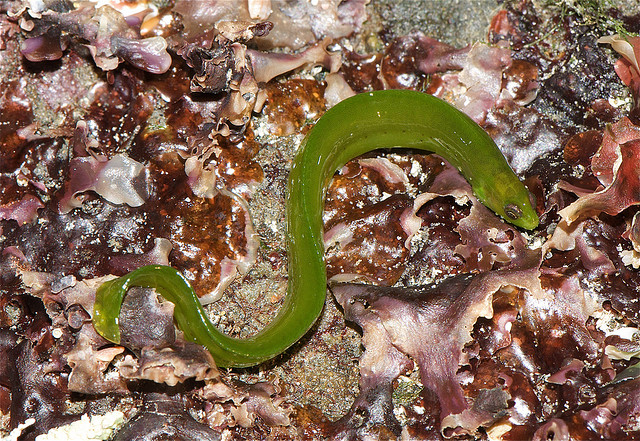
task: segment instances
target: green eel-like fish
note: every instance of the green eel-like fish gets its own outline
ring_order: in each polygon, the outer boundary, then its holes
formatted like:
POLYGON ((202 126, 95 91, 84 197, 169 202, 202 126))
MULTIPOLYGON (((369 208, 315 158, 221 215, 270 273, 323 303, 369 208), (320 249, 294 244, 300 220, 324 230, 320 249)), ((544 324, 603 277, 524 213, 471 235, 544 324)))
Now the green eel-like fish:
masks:
POLYGON ((531 204, 529 192, 514 173, 491 138, 470 118, 442 100, 421 92, 401 90, 389 90, 360 94, 343 101, 326 112, 308 134, 295 157, 289 179, 287 209, 288 267, 289 278, 287 295, 278 314, 270 324, 253 336, 246 338, 234 338, 220 331, 212 324, 187 280, 172 267, 157 265, 144 266, 120 278, 105 283, 97 290, 93 318, 94 327, 106 339, 115 343, 120 343, 118 317, 123 299, 131 286, 152 287, 175 305, 174 320, 186 338, 204 346, 210 351, 218 365, 224 367, 247 367, 269 360, 286 350, 307 332, 319 316, 324 306, 327 287, 323 240, 323 211, 325 190, 335 172, 351 159, 376 149, 408 148, 436 153, 457 168, 468 181, 478 199, 505 220, 518 227, 529 230, 538 227, 538 217, 531 204))

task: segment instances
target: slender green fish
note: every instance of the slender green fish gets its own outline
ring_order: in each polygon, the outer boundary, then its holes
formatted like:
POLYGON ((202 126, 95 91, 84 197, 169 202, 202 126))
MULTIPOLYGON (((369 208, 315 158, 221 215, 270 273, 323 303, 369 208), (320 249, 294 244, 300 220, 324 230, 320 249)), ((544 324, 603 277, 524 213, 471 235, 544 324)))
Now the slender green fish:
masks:
POLYGON ((376 149, 407 148, 433 152, 445 158, 465 176, 480 201, 507 221, 524 229, 534 229, 538 224, 538 217, 530 201, 530 194, 514 173, 493 141, 475 122, 447 103, 430 95, 413 91, 388 90, 360 94, 341 102, 325 113, 309 133, 294 160, 289 179, 287 207, 288 269, 289 278, 288 293, 278 314, 270 324, 253 336, 246 338, 233 338, 218 330, 209 320, 195 293, 186 279, 172 267, 156 265, 142 267, 120 278, 105 283, 97 290, 93 319, 94 328, 107 339, 115 343, 120 343, 118 317, 123 299, 128 289, 133 286, 152 287, 175 305, 174 319, 186 338, 205 346, 211 353, 219 367, 245 367, 255 365, 277 356, 297 341, 309 330, 320 314, 325 302, 327 283, 322 235, 323 229, 322 219, 325 190, 334 173, 349 160, 376 149))

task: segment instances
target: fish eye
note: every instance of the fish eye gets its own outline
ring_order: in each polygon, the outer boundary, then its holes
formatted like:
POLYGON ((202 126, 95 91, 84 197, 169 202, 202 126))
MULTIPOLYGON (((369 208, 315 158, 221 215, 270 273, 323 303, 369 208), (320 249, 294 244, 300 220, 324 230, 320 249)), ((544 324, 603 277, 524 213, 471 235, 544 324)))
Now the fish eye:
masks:
POLYGON ((512 203, 508 203, 510 204, 505 205, 504 210, 506 217, 507 217, 512 220, 516 220, 521 218, 523 214, 521 209, 516 205, 512 203))

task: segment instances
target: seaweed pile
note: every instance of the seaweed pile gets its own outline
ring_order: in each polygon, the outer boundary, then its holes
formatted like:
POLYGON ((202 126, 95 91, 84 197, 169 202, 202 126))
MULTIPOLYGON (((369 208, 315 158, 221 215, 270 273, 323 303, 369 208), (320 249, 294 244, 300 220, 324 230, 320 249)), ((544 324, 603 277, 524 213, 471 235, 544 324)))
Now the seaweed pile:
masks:
POLYGON ((420 30, 401 36, 376 21, 379 6, 365 0, 289 2, 283 0, 134 2, 4 1, 0 6, 0 435, 20 427, 23 433, 7 439, 29 440, 85 416, 121 412, 123 423, 112 439, 369 439, 606 440, 639 438, 640 276, 640 113, 639 19, 613 8, 593 14, 525 1, 504 3, 492 18, 486 40, 456 48, 420 30), (541 226, 529 233, 507 224, 477 201, 464 177, 440 158, 411 151, 369 154, 350 162, 336 174, 327 193, 324 220, 327 271, 332 291, 319 324, 291 350, 256 369, 221 370, 206 349, 185 340, 173 324, 173 305, 146 288, 130 290, 120 317, 121 345, 111 344, 95 332, 91 320, 96 289, 105 281, 147 264, 172 265, 191 282, 215 325, 241 338, 259 331, 275 315, 287 289, 284 214, 288 169, 302 138, 327 109, 353 94, 380 89, 413 89, 438 96, 464 111, 488 132, 535 197, 541 226))

